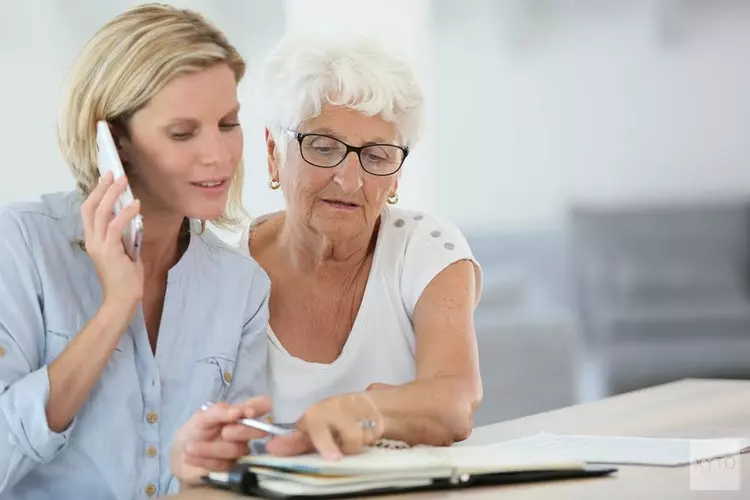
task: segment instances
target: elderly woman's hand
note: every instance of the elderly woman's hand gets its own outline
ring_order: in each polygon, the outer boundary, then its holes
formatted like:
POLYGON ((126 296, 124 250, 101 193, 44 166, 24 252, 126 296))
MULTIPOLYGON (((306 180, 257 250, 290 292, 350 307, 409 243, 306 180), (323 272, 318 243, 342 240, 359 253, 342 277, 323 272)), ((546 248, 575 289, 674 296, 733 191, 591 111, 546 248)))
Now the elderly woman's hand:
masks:
POLYGON ((364 393, 332 397, 311 406, 297 422, 297 430, 289 436, 275 437, 269 441, 266 448, 269 453, 280 455, 294 455, 315 451, 325 458, 336 460, 347 454, 360 453, 364 447, 374 444, 384 433, 384 418, 369 395, 364 393))
POLYGON ((202 477, 209 471, 227 471, 234 465, 237 459, 249 453, 248 441, 266 437, 265 432, 235 423, 241 418, 257 418, 270 412, 272 402, 266 397, 257 397, 240 404, 219 403, 195 414, 177 431, 171 453, 171 465, 173 474, 179 479, 182 488, 200 484, 202 477))

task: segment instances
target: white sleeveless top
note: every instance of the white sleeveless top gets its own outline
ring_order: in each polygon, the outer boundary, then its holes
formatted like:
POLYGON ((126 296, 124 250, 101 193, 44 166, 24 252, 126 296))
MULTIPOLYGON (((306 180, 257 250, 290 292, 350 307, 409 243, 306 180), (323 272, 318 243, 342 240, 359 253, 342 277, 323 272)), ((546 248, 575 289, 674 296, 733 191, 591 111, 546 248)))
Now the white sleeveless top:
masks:
MULTIPOLYGON (((289 354, 269 326, 268 331, 268 388, 274 404, 273 417, 275 422, 288 423, 296 421, 310 405, 331 396, 364 391, 371 383, 402 384, 415 379, 415 335, 412 322, 414 308, 424 289, 435 276, 452 263, 464 259, 472 260, 475 267, 477 288, 476 299, 478 303, 481 292, 481 270, 472 253, 467 242, 458 229, 448 222, 420 213, 386 206, 383 212, 371 269, 360 307, 349 336, 339 357, 330 364, 306 362, 289 354)), ((247 233, 241 240, 247 252, 247 233)))

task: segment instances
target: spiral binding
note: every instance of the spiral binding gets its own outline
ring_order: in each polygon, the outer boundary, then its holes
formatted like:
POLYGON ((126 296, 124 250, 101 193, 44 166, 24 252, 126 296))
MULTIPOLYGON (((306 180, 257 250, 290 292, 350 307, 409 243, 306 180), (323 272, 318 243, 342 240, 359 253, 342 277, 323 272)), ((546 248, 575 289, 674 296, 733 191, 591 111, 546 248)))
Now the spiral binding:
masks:
POLYGON ((378 440, 374 445, 375 448, 384 449, 407 449, 411 447, 405 442, 396 440, 388 439, 383 438, 378 440))

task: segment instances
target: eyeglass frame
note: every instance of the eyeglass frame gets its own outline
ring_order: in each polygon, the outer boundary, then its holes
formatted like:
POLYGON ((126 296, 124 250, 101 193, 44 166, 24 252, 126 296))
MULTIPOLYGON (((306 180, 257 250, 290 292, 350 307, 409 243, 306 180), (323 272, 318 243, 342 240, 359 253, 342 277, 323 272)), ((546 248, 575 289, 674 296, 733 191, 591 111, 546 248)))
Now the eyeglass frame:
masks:
POLYGON ((396 174, 402 167, 404 162, 410 151, 408 147, 392 144, 378 143, 368 144, 361 146, 352 146, 337 138, 326 134, 314 133, 304 133, 290 129, 285 129, 286 132, 291 135, 297 140, 301 157, 307 163, 318 168, 334 168, 340 165, 347 157, 351 152, 355 152, 357 156, 360 166, 367 174, 379 177, 386 177, 396 174), (329 166, 323 166, 313 163, 306 159, 302 150, 302 141, 308 136, 316 136, 323 137, 334 140, 342 144, 346 147, 345 153, 340 161, 333 165, 329 166), (363 149, 375 146, 385 146, 399 148, 403 153, 403 157, 397 169, 390 173, 386 174, 376 174, 369 171, 364 167, 360 154, 363 149))

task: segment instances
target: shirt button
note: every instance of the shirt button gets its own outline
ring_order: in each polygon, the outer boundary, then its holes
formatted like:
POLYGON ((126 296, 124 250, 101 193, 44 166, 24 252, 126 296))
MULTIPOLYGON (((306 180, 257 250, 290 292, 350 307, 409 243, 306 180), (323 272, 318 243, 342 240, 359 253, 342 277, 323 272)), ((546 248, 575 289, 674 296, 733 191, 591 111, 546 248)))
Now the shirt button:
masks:
POLYGON ((150 446, 146 449, 146 453, 148 457, 152 458, 156 457, 156 456, 158 452, 157 448, 154 446, 150 446))
POLYGON ((224 375, 224 380, 228 383, 230 383, 232 380, 233 376, 231 372, 225 372, 224 375))
POLYGON ((153 484, 148 484, 144 489, 145 492, 147 496, 151 497, 152 496, 156 493, 156 486, 153 484))
POLYGON ((149 424, 154 424, 158 421, 158 417, 157 413, 153 412, 149 412, 146 416, 146 419, 149 424))
POLYGON ((1 345, 0 346, 0 357, 2 357, 4 356, 6 352, 5 348, 1 345))

